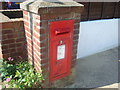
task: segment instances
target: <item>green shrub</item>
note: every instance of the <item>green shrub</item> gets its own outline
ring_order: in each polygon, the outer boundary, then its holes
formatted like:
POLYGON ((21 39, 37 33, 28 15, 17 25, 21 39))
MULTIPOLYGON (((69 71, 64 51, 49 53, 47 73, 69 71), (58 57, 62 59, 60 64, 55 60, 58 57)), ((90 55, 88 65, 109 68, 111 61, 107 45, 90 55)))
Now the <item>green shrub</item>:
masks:
POLYGON ((9 58, 9 61, 4 61, 1 69, 0 70, 2 72, 1 75, 3 82, 7 82, 8 84, 8 88, 22 88, 20 89, 28 88, 32 88, 34 87, 41 88, 42 84, 43 79, 44 81, 42 74, 34 71, 34 70, 33 66, 28 63, 27 61, 23 61, 16 63, 12 63, 14 60, 11 58, 9 58))

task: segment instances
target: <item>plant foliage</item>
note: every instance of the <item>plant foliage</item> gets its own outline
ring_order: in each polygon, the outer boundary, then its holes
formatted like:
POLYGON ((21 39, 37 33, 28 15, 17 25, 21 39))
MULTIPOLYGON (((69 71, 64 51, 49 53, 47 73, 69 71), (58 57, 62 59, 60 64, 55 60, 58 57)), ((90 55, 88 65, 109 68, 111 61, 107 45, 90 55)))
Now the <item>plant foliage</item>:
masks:
POLYGON ((1 75, 3 81, 4 83, 4 81, 8 83, 8 87, 11 88, 18 88, 22 89, 27 88, 32 88, 34 87, 41 88, 42 84, 43 79, 44 81, 42 74, 34 71, 34 69, 32 65, 31 65, 26 61, 22 62, 24 61, 19 62, 15 64, 11 63, 13 61, 11 60, 7 61, 4 61, 2 65, 2 68, 0 69, 1 75))

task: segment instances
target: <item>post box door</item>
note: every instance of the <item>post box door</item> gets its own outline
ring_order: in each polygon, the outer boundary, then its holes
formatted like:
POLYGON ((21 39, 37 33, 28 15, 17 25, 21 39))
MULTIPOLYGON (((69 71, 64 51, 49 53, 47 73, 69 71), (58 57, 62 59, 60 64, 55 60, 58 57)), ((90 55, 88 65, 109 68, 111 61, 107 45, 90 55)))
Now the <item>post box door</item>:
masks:
POLYGON ((50 81, 56 80, 64 77, 70 74, 70 68, 72 53, 72 48, 73 32, 74 24, 74 20, 65 20, 63 21, 55 21, 50 23, 50 81))
POLYGON ((50 71, 52 75, 51 76, 52 80, 54 80, 62 77, 69 74, 70 66, 70 64, 71 60, 70 62, 71 58, 70 60, 71 55, 70 57, 71 53, 70 49, 71 45, 70 42, 71 42, 69 38, 65 38, 65 39, 58 40, 53 42, 52 47, 51 45, 51 49, 53 52, 51 54, 51 71, 50 71), (68 52, 70 53, 67 53, 68 52))

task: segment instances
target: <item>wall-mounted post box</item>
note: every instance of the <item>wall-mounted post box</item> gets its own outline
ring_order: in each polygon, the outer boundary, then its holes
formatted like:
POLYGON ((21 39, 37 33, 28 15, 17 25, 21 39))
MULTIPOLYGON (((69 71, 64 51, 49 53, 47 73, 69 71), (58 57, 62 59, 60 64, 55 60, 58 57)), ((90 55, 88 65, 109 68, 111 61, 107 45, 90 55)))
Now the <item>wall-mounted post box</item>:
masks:
POLYGON ((79 27, 80 23, 81 13, 83 10, 83 5, 74 1, 70 0, 53 0, 55 2, 52 2, 52 0, 35 0, 31 1, 32 0, 28 0, 20 5, 23 10, 24 22, 27 45, 28 58, 31 63, 33 63, 34 66, 37 71, 41 70, 45 80, 44 80, 43 84, 45 88, 50 87, 63 87, 73 83, 75 79, 76 70, 75 66, 77 53, 77 47, 79 35, 79 27))
POLYGON ((65 20, 63 21, 58 21, 50 22, 50 80, 56 80, 66 76, 70 74, 70 70, 72 55, 72 51, 73 37, 74 21, 75 20, 65 20))

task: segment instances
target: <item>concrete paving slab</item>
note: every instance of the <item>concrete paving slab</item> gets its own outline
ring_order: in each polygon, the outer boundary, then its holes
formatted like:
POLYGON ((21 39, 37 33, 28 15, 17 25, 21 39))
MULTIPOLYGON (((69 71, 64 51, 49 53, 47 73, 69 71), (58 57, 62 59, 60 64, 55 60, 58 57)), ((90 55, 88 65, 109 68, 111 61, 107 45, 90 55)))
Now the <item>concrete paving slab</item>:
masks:
POLYGON ((111 49, 100 53, 94 54, 94 55, 83 58, 77 60, 77 65, 76 67, 77 71, 76 78, 76 82, 72 85, 67 87, 72 88, 100 88, 98 87, 108 88, 112 87, 113 88, 118 88, 118 55, 119 57, 118 52, 118 48, 113 48, 115 49, 111 49))

